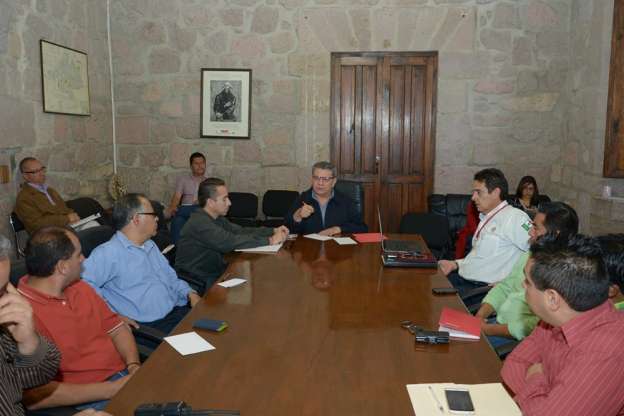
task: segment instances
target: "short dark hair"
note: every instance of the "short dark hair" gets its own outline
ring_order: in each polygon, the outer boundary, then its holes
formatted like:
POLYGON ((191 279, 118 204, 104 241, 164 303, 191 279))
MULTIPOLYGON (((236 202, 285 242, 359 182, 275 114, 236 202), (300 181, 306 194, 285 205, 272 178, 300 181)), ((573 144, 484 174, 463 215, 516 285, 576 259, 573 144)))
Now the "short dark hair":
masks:
POLYGON ((580 312, 589 310, 608 300, 609 280, 605 268, 599 243, 595 238, 578 234, 569 238, 545 239, 538 239, 531 247, 531 256, 533 263, 530 273, 535 287, 539 290, 553 289, 560 295, 573 310, 580 312))
POLYGON ((610 284, 619 286, 620 291, 624 293, 624 234, 620 233, 621 234, 610 234, 596 237, 602 249, 604 263, 609 277, 610 284))
POLYGON ((206 160, 206 159, 204 155, 201 153, 199 152, 195 152, 191 154, 189 160, 189 164, 192 164, 194 159, 197 158, 202 158, 205 162, 206 160))
POLYGON ((149 201, 145 195, 140 193, 128 193, 117 200, 113 207, 112 219, 113 225, 116 230, 120 230, 130 223, 133 217, 138 213, 143 212, 143 206, 141 200, 142 198, 149 201))
POLYGON ((24 173, 24 165, 29 162, 33 161, 37 161, 37 159, 33 157, 26 157, 22 159, 19 164, 19 169, 21 173, 24 173))
POLYGON ((335 166, 335 165, 328 161, 319 161, 314 164, 312 168, 312 174, 314 174, 314 170, 318 169, 325 170, 329 170, 333 173, 332 174, 333 177, 337 177, 337 170, 335 166))
POLYGON ((568 204, 561 202, 544 202, 538 206, 538 212, 545 215, 545 219, 544 223, 546 230, 550 233, 560 234, 563 237, 568 237, 578 233, 579 221, 576 211, 568 204))
POLYGON ((42 228, 33 234, 27 243, 25 250, 25 263, 28 274, 37 277, 48 277, 52 275, 58 262, 62 260, 70 259, 76 248, 69 237, 70 233, 76 236, 75 231, 66 228, 51 226, 42 228))
POLYGON ((220 186, 225 186, 225 181, 222 179, 214 177, 209 178, 201 182, 198 188, 198 202, 200 207, 205 207, 206 203, 209 198, 214 199, 217 193, 217 188, 220 186))
POLYGON ((531 206, 537 206, 539 202, 539 189, 536 181, 534 177, 528 175, 521 178, 518 184, 516 191, 516 198, 520 199, 522 196, 522 192, 525 187, 531 183, 534 187, 534 192, 530 202, 531 206))
POLYGON ((494 168, 488 168, 482 170, 478 172, 474 175, 474 180, 480 182, 484 183, 489 193, 493 192, 496 187, 500 189, 500 200, 506 200, 508 196, 508 183, 502 171, 498 169, 494 168))

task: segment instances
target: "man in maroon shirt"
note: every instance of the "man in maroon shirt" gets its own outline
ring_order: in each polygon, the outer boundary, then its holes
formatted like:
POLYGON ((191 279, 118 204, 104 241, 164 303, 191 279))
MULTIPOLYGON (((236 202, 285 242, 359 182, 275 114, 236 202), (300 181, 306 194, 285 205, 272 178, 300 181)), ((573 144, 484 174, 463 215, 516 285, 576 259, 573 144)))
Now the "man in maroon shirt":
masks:
POLYGON ((514 398, 526 416, 535 415, 624 415, 624 372, 621 367, 624 360, 624 314, 617 312, 608 297, 609 291, 609 280, 603 263, 599 244, 592 238, 578 235, 567 240, 541 239, 531 247, 531 255, 525 267, 525 286, 527 302, 536 315, 542 319, 531 335, 524 340, 506 359, 502 372, 504 382, 514 394, 514 398))

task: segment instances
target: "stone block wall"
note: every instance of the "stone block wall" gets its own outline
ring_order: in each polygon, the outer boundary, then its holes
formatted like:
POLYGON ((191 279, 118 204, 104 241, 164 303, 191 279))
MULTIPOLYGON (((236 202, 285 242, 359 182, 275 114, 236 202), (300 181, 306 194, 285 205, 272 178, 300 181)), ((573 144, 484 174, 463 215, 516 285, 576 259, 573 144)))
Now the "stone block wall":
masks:
POLYGON ((573 0, 572 7, 570 41, 570 66, 565 88, 565 120, 562 133, 562 156, 560 161, 553 166, 551 178, 561 197, 577 209, 582 220, 581 227, 584 232, 596 234, 612 232, 624 232, 624 201, 615 199, 602 199, 601 194, 603 185, 611 185, 615 196, 624 197, 624 179, 607 179, 602 176, 603 168, 606 119, 613 12, 613 2, 597 0, 573 0))
MULTIPOLYGON (((435 192, 466 192, 473 172, 487 166, 497 166, 507 172, 512 189, 523 174, 534 174, 543 192, 571 203, 580 211, 584 231, 607 230, 612 223, 621 224, 619 205, 599 199, 601 185, 610 184, 616 195, 624 195, 624 181, 601 178, 612 10, 611 1, 590 0, 111 0, 118 148, 117 160, 131 190, 145 192, 152 198, 168 201, 177 175, 188 170, 188 155, 202 150, 208 157, 208 174, 224 177, 232 190, 262 193, 269 188, 305 189, 312 162, 329 157, 330 53, 334 51, 439 51, 435 192), (200 139, 200 68, 249 68, 253 69, 251 140, 200 139)), ((50 182, 67 198, 91 194, 107 205, 106 184, 112 170, 111 120, 106 37, 106 2, 97 0, 0 0, 0 163, 13 167, 22 156, 34 154, 48 166, 50 182), (42 113, 39 47, 40 38, 88 52, 92 114, 89 118, 42 113)), ((9 214, 15 197, 14 185, 0 185, 0 216, 9 214)), ((0 232, 6 229, 6 221, 0 221, 0 232)))
POLYGON ((559 188, 552 186, 552 167, 561 157, 565 85, 570 59, 570 2, 549 0, 366 0, 245 0, 217 1, 161 0, 114 0, 113 51, 118 102, 120 162, 133 190, 146 190, 154 199, 169 199, 176 176, 187 170, 187 156, 195 150, 207 153, 209 174, 223 176, 233 190, 261 193, 270 188, 304 189, 308 184, 309 166, 316 160, 329 158, 330 55, 331 51, 439 51, 439 69, 435 192, 466 192, 473 172, 487 166, 498 166, 508 174, 512 188, 523 174, 534 174, 543 190, 555 197, 559 188), (200 139, 199 128, 200 68, 251 68, 253 72, 251 140, 200 139))
POLYGON ((65 198, 70 199, 82 195, 95 197, 104 204, 108 204, 106 185, 112 169, 110 86, 106 40, 106 3, 98 0, 48 0, 26 1, 0 0, 0 164, 9 166, 11 170, 11 184, 0 184, 0 233, 8 235, 8 216, 13 208, 20 175, 15 175, 16 165, 23 157, 32 155, 40 159, 48 168, 48 180, 65 198), (91 108, 91 117, 59 115, 43 112, 39 39, 43 39, 86 52, 88 56, 91 108))

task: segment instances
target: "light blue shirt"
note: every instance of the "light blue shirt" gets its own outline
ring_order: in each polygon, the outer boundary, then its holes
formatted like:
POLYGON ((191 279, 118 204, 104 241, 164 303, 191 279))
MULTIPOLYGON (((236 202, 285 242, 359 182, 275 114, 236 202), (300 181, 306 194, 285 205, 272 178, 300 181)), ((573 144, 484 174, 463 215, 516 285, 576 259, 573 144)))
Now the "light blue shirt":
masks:
POLYGON ((146 241, 142 246, 138 246, 133 243, 121 232, 117 231, 115 235, 107 242, 97 247, 83 263, 83 271, 82 276, 106 301, 115 312, 140 322, 150 322, 163 318, 176 306, 182 306, 188 304, 188 295, 192 290, 186 282, 180 279, 152 240, 146 241))
POLYGON ((325 215, 328 203, 334 197, 334 193, 333 188, 330 197, 326 203, 325 204, 321 204, 316 194, 312 189, 312 198, 316 200, 319 204, 320 210, 321 208, 322 221, 323 227, 325 223, 325 215))

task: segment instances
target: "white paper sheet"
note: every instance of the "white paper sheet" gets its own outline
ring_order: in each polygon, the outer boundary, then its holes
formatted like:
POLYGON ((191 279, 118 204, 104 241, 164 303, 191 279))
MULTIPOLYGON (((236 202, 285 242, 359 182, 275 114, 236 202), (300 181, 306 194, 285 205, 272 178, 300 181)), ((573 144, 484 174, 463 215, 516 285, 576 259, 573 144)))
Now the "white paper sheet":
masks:
POLYGON ((423 415, 430 416, 438 415, 442 416, 447 415, 453 415, 453 413, 449 413, 444 388, 468 388, 475 410, 474 416, 522 416, 519 408, 500 383, 477 384, 471 385, 462 385, 450 383, 435 383, 433 384, 412 384, 406 386, 413 408, 415 415, 419 416, 423 415), (443 406, 444 411, 439 410, 436 400, 443 406), (432 387, 433 393, 428 389, 428 385, 432 387))
POLYGON ((101 213, 96 213, 82 219, 75 223, 69 225, 76 230, 85 224, 91 221, 95 221, 101 217, 101 213))
POLYGON ((349 237, 336 237, 335 236, 334 241, 340 245, 355 245, 358 243, 357 242, 349 237))
POLYGON ((326 236, 325 236, 315 233, 311 234, 304 235, 305 238, 307 238, 321 241, 325 241, 333 239, 332 237, 326 236))
POLYGON ((241 249, 237 249, 234 251, 238 252, 257 253, 276 253, 282 247, 283 243, 279 243, 279 244, 270 245, 255 247, 256 248, 241 249))
POLYGON ((234 287, 246 282, 246 280, 241 278, 231 278, 231 279, 218 283, 218 285, 227 288, 234 287))
POLYGON ((168 343, 182 355, 187 355, 215 349, 214 347, 198 334, 195 332, 190 332, 166 337, 163 339, 168 343))

